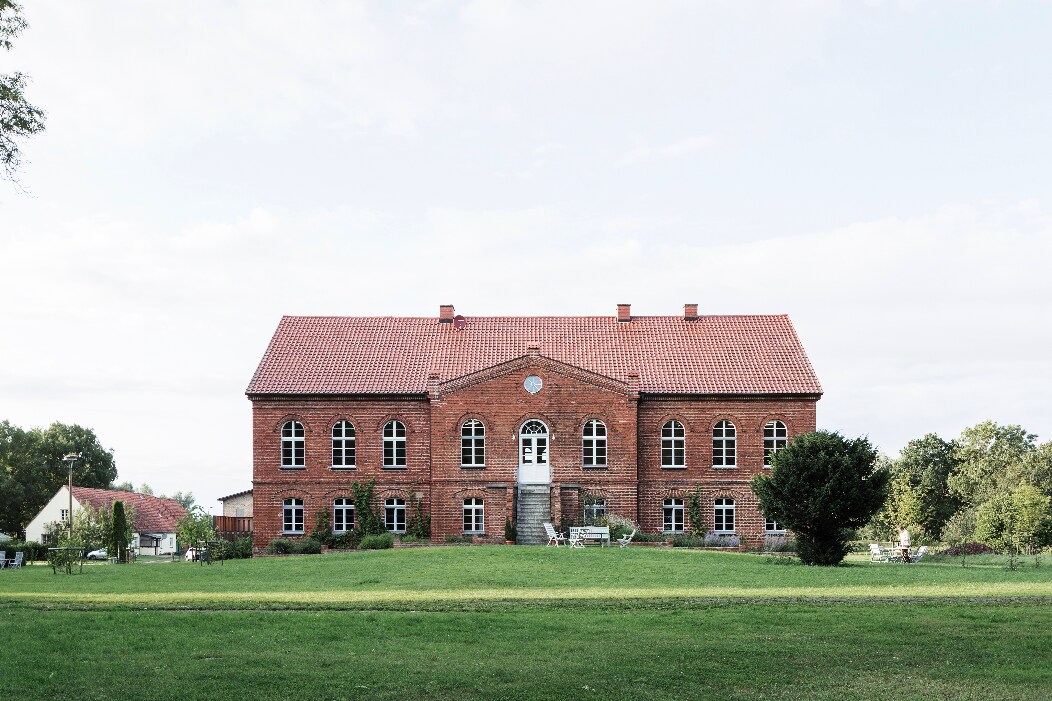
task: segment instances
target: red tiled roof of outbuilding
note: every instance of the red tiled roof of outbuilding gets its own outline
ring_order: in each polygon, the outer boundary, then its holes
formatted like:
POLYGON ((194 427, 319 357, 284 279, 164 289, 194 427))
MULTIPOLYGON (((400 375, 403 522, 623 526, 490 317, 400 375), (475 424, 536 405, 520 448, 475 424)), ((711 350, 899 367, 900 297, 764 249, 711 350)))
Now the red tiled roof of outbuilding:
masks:
POLYGON ((139 533, 174 533, 177 529, 177 523, 187 512, 179 502, 171 499, 124 491, 79 487, 73 486, 73 497, 81 504, 90 504, 96 509, 111 509, 114 502, 119 500, 133 509, 133 529, 139 533))
POLYGON ((539 343, 540 355, 624 382, 630 372, 638 373, 640 392, 664 394, 821 394, 822 388, 790 321, 786 315, 741 315, 737 316, 701 316, 691 321, 679 316, 635 316, 628 322, 618 322, 616 317, 468 317, 462 329, 433 317, 309 317, 287 316, 282 319, 245 393, 250 394, 425 394, 429 373, 437 373, 443 382, 526 355, 529 343, 539 343))

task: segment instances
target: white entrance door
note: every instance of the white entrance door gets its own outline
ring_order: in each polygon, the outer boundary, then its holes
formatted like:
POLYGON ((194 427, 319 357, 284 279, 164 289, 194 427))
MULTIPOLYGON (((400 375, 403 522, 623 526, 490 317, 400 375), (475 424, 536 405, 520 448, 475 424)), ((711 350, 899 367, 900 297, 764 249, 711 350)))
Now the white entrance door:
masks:
POLYGON ((519 445, 519 455, 520 461, 518 475, 518 484, 550 484, 549 455, 549 437, 547 428, 543 423, 537 420, 529 420, 520 428, 519 445))

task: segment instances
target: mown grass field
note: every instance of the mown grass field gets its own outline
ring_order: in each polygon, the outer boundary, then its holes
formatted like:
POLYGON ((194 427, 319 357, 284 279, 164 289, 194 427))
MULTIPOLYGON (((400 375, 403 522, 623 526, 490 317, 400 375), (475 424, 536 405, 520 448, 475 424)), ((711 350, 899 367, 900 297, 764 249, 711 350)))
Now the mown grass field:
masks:
POLYGON ((647 548, 574 551, 524 547, 429 548, 231 562, 210 566, 182 563, 85 567, 84 575, 55 576, 42 565, 0 574, 0 682, 7 698, 108 699, 496 699, 1052 699, 1052 561, 1035 568, 1031 557, 1011 572, 998 560, 975 558, 966 569, 956 560, 915 565, 876 565, 860 560, 832 569, 786 565, 758 556, 647 548))

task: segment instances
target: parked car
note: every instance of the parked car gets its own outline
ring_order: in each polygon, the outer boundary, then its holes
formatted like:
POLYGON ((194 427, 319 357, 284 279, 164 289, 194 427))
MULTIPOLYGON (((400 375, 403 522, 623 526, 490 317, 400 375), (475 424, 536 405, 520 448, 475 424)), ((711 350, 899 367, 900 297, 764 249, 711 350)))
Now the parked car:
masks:
POLYGON ((108 555, 106 548, 101 548, 96 550, 92 551, 87 554, 87 559, 92 560, 103 559, 107 559, 108 555))

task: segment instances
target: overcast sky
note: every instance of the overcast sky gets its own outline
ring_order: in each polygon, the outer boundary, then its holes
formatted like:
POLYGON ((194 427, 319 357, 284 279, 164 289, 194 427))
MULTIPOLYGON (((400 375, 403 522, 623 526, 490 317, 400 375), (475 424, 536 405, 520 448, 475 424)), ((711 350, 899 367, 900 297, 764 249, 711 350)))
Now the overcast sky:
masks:
POLYGON ((949 437, 988 417, 1052 438, 1052 281, 1052 3, 1046 2, 501 2, 25 2, 29 28, 0 59, 0 73, 27 72, 31 100, 48 111, 47 130, 26 144, 21 191, 0 181, 0 416, 26 428, 59 421, 91 427, 115 454, 120 478, 161 491, 189 490, 218 513, 216 498, 251 486, 250 408, 245 388, 282 314, 431 316, 446 302, 465 315, 614 315, 617 302, 630 302, 637 314, 680 314, 684 302, 698 302, 702 314, 789 313, 824 386, 818 426, 869 438, 889 455, 928 431, 949 437))

